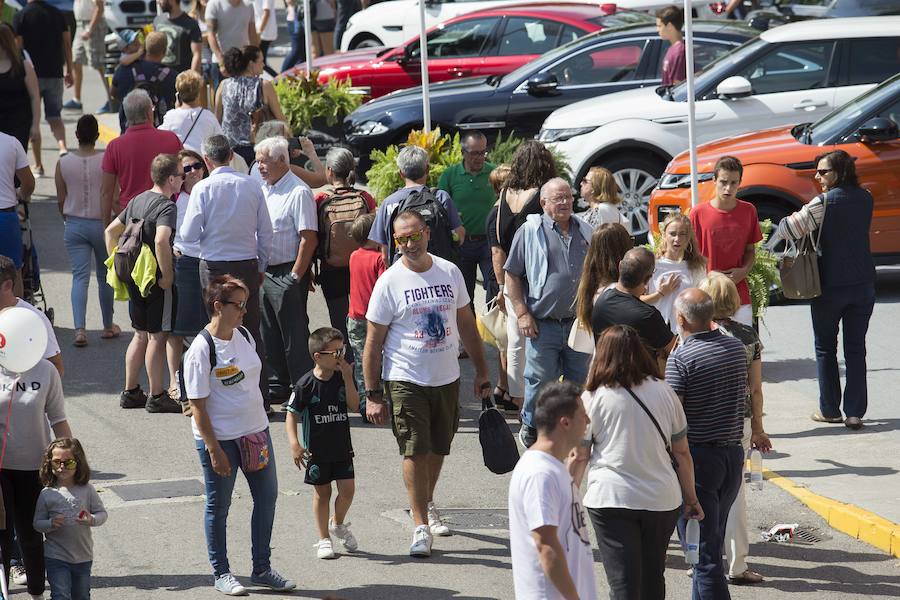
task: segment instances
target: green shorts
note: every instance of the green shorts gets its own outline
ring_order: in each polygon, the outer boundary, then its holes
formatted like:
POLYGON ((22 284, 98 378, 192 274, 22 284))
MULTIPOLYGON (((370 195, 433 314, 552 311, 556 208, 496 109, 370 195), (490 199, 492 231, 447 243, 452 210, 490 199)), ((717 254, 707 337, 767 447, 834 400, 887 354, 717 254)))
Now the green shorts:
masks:
POLYGON ((392 405, 392 428, 402 456, 411 456, 424 454, 449 455, 451 443, 459 425, 459 379, 451 383, 436 387, 426 387, 402 381, 386 381, 385 386, 392 405))

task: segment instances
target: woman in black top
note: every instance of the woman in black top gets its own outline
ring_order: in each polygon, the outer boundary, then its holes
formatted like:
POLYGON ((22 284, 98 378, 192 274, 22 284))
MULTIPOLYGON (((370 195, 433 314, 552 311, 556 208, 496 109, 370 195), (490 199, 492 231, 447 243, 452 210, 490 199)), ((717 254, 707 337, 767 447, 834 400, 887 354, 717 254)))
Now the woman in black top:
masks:
POLYGON ((30 61, 24 60, 22 52, 18 49, 12 28, 7 23, 0 23, 0 131, 16 138, 27 152, 29 139, 32 132, 39 132, 40 99, 36 74, 30 61))
POLYGON ((796 241, 813 232, 813 238, 818 240, 821 295, 810 302, 816 357, 819 388, 819 410, 810 416, 816 422, 841 423, 852 429, 860 429, 867 406, 866 361, 865 339, 875 300, 875 270, 870 248, 869 234, 873 210, 873 199, 870 193, 859 185, 852 156, 841 150, 836 150, 817 157, 817 168, 814 176, 823 192, 797 212, 783 219, 767 244, 770 248, 783 239, 796 241), (839 327, 843 330, 846 383, 843 393, 843 409, 846 419, 842 419, 841 411, 842 397, 837 359, 837 338, 839 327))

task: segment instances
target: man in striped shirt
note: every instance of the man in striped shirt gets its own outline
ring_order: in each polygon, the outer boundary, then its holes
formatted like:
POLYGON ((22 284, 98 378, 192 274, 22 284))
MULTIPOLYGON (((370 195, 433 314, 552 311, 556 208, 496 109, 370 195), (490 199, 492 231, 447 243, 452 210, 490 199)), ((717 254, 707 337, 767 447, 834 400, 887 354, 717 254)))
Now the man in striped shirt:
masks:
MULTIPOLYGON (((693 583, 693 599, 716 600, 730 599, 722 558, 727 515, 739 489, 744 457, 742 446, 743 408, 747 392, 748 370, 743 344, 738 340, 711 328, 714 305, 709 295, 693 287, 680 293, 675 302, 677 323, 683 342, 667 359, 666 379, 683 403, 688 425, 687 437, 694 465, 697 496, 706 516, 700 525, 700 561, 694 568, 693 583)), ((686 522, 683 517, 678 524, 683 539, 686 522)))

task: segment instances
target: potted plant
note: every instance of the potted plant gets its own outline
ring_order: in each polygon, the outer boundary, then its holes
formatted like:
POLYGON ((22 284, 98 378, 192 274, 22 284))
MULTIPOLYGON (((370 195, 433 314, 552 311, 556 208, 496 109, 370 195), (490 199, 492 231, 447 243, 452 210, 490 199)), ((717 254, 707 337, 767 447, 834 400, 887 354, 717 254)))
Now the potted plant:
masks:
POLYGON ((339 139, 341 135, 341 125, 343 118, 361 105, 363 97, 351 90, 352 86, 350 79, 341 80, 329 79, 324 85, 318 81, 318 70, 299 75, 280 77, 274 85, 283 112, 293 133, 299 135, 313 130, 318 131, 339 139))

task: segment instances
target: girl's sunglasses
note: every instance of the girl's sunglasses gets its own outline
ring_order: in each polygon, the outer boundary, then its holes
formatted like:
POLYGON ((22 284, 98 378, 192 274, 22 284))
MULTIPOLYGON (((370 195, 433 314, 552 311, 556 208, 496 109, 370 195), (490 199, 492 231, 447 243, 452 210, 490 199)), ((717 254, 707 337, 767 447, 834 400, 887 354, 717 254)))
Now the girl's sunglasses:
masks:
POLYGON ((69 458, 71 459, 61 460, 53 459, 50 461, 53 468, 57 469, 62 466, 67 470, 71 471, 76 469, 78 463, 75 458, 69 458))
POLYGON ((202 170, 204 166, 203 163, 194 163, 189 165, 185 165, 184 168, 184 173, 186 174, 191 172, 195 170, 202 170))

